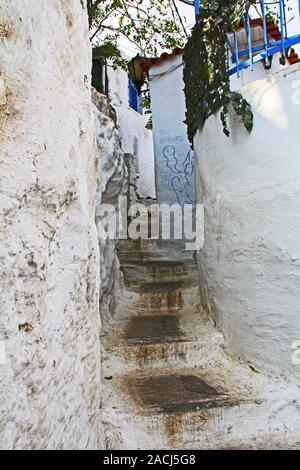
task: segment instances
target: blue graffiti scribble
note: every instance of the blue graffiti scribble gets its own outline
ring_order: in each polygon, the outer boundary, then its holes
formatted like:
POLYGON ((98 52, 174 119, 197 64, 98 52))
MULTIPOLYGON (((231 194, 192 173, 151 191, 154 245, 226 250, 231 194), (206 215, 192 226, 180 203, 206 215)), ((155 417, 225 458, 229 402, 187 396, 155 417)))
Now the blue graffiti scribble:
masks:
POLYGON ((163 148, 163 155, 167 162, 167 166, 170 170, 173 176, 172 178, 171 185, 173 190, 176 195, 179 204, 184 204, 186 203, 195 204, 194 191, 194 162, 193 155, 190 148, 185 159, 182 163, 179 163, 178 159, 176 156, 176 151, 175 146, 169 145, 163 148))

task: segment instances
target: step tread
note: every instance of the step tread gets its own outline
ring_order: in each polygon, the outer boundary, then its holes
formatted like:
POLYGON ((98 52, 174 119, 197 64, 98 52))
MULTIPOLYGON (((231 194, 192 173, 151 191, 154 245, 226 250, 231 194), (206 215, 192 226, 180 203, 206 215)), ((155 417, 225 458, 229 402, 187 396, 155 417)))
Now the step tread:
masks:
POLYGON ((183 281, 169 281, 165 282, 157 282, 145 283, 141 283, 140 288, 141 291, 145 293, 154 292, 169 292, 176 291, 183 288, 185 286, 184 285, 183 281))
MULTIPOLYGON (((154 260, 134 260, 136 259, 130 260, 130 258, 129 257, 128 262, 129 264, 135 267, 139 267, 140 266, 145 267, 150 269, 153 268, 172 268, 177 267, 196 266, 196 262, 195 261, 190 259, 184 260, 167 260, 169 259, 161 260, 162 259, 154 260)), ((124 266, 127 267, 127 263, 124 263, 124 266)))
POLYGON ((170 374, 147 377, 140 379, 134 379, 129 387, 134 389, 135 398, 146 408, 166 413, 188 412, 196 410, 213 408, 223 406, 228 400, 227 394, 212 387, 203 379, 196 375, 170 374))
POLYGON ((129 345, 157 344, 162 343, 179 342, 185 341, 184 334, 181 329, 179 317, 175 315, 167 315, 151 316, 134 317, 130 319, 126 327, 124 338, 129 345))
MULTIPOLYGON (((194 288, 198 286, 196 277, 187 277, 178 276, 178 280, 176 281, 171 280, 167 281, 147 280, 141 280, 141 283, 135 278, 124 277, 125 286, 128 291, 150 296, 155 301, 158 297, 168 299, 171 295, 174 300, 176 299, 176 295, 179 296, 189 288, 194 288)), ((158 306, 156 310, 159 310, 158 306)))

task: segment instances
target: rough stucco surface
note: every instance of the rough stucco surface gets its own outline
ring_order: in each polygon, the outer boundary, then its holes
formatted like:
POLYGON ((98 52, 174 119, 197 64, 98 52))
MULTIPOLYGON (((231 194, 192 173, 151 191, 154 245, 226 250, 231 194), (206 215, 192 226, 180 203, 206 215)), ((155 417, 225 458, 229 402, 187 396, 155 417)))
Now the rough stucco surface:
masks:
MULTIPOLYGON (((156 194, 155 185, 155 168, 154 159, 153 136, 152 131, 145 128, 149 119, 149 115, 142 115, 129 107, 128 84, 128 76, 127 72, 119 68, 115 69, 109 65, 107 70, 109 83, 109 96, 116 111, 122 140, 123 152, 133 154, 135 158, 136 171, 138 175, 137 185, 139 194, 143 197, 150 197, 155 198, 156 194)), ((131 60, 127 57, 126 60, 131 60)))
POLYGON ((198 133, 195 139, 195 151, 197 162, 197 182, 198 202, 205 202, 205 245, 198 257, 201 274, 203 304, 212 312, 225 335, 228 345, 236 356, 244 358, 258 367, 286 376, 300 384, 300 366, 292 362, 292 342, 300 339, 300 319, 299 314, 300 292, 300 247, 299 243, 300 233, 299 190, 300 164, 299 156, 300 112, 295 85, 300 81, 300 69, 297 65, 265 79, 254 82, 243 89, 243 93, 252 103, 254 114, 254 130, 250 136, 232 117, 231 122, 232 136, 228 139, 223 135, 219 117, 213 117, 208 120, 202 133, 198 133))
POLYGON ((100 208, 101 204, 109 204, 118 210, 119 197, 127 194, 128 188, 128 183, 127 172, 121 142, 120 132, 116 122, 116 115, 106 96, 99 93, 93 89, 92 91, 93 105, 97 142, 100 160, 100 164, 97 187, 96 206, 96 222, 98 230, 98 234, 101 260, 101 270, 100 309, 102 317, 108 320, 113 314, 115 307, 115 300, 121 280, 120 275, 120 267, 116 251, 116 245, 117 239, 102 239, 100 227, 100 208))
POLYGON ((99 262, 97 236, 94 221, 94 201, 97 170, 97 153, 89 84, 91 64, 85 3, 78 0, 38 0, 2 0, 0 8, 1 89, 0 106, 0 141, 1 149, 0 172, 1 229, 0 236, 0 268, 1 302, 0 340, 5 342, 6 364, 0 364, 0 448, 99 448, 100 425, 99 420, 100 394, 100 346, 99 342, 100 320, 98 308, 99 262))

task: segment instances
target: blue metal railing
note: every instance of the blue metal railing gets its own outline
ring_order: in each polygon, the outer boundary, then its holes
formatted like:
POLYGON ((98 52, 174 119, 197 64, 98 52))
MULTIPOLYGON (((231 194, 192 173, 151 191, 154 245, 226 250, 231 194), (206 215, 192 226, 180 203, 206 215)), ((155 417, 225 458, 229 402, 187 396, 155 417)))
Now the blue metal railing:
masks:
MULTIPOLYGON (((238 38, 237 31, 232 31, 232 40, 228 39, 228 46, 231 53, 231 59, 232 65, 228 71, 229 75, 237 74, 238 78, 240 75, 240 71, 249 67, 253 70, 255 62, 256 63, 264 60, 266 68, 270 67, 272 56, 277 53, 281 53, 280 64, 285 65, 289 49, 293 46, 300 43, 300 24, 299 27, 299 34, 288 37, 285 7, 285 0, 271 1, 273 7, 277 5, 277 15, 279 19, 279 24, 278 28, 280 33, 280 38, 276 40, 268 35, 268 31, 267 10, 268 2, 264 0, 258 0, 256 3, 256 11, 260 10, 261 26, 263 30, 263 37, 258 46, 253 39, 253 29, 251 24, 251 20, 249 12, 245 12, 243 19, 242 17, 244 27, 247 35, 247 47, 241 51, 238 46, 238 38)), ((201 0, 194 0, 195 15, 198 16, 201 8, 201 0)), ((300 0, 298 0, 299 6, 299 16, 300 14, 300 0)))

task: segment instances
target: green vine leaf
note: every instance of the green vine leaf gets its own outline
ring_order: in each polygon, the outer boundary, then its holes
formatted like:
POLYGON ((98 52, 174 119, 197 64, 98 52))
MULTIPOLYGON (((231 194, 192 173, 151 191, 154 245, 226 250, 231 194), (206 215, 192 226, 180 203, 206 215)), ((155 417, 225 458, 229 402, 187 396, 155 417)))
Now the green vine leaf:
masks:
POLYGON ((227 32, 233 31, 253 1, 247 0, 204 0, 195 26, 185 48, 184 57, 184 77, 186 101, 187 108, 185 121, 188 128, 188 136, 192 146, 195 133, 202 129, 208 117, 221 111, 220 115, 224 134, 229 137, 230 132, 227 122, 230 104, 248 132, 253 130, 253 115, 250 104, 246 101, 240 93, 230 91, 230 80, 228 74, 227 43, 227 32))

